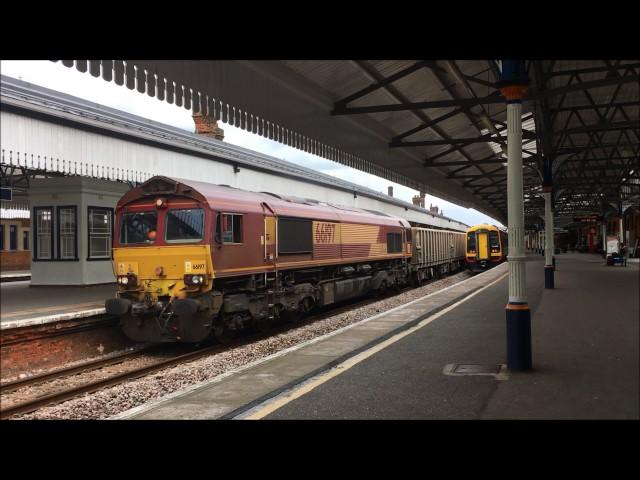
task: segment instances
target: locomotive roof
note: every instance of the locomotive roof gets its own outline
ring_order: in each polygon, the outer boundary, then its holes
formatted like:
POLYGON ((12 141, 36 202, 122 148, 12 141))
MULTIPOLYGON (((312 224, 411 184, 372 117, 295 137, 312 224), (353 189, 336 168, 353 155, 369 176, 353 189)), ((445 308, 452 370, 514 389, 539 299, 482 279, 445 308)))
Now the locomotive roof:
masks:
POLYGON ((479 224, 469 227, 467 230, 467 232, 475 231, 480 229, 489 230, 496 230, 506 234, 506 230, 498 227, 494 225, 484 224, 479 224))
POLYGON ((141 198, 149 196, 163 196, 169 194, 173 194, 191 197, 202 202, 206 202, 213 208, 220 211, 232 213, 263 213, 263 203, 276 214, 282 216, 309 218, 331 221, 343 221, 383 225, 410 227, 409 222, 402 218, 375 211, 346 206, 304 198, 280 195, 267 192, 255 192, 243 190, 226 185, 218 185, 171 177, 155 176, 125 194, 118 203, 117 208, 121 207, 141 198))

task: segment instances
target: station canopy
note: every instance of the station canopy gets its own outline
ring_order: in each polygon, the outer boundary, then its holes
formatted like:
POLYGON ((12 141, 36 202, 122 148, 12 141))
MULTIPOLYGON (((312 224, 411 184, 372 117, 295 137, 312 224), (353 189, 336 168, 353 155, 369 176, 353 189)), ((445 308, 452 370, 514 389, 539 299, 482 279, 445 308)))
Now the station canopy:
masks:
MULTIPOLYGON (((506 154, 506 104, 497 87, 497 63, 491 60, 443 61, 439 60, 185 61, 61 61, 65 65, 190 110, 210 116, 262 136, 487 214, 507 224, 506 154)), ((640 191, 639 153, 640 149, 639 97, 640 61, 628 60, 546 61, 526 61, 531 82, 522 107, 525 215, 541 215, 544 205, 540 194, 544 157, 553 159, 555 202, 558 214, 602 211, 604 205, 638 203, 640 191)))

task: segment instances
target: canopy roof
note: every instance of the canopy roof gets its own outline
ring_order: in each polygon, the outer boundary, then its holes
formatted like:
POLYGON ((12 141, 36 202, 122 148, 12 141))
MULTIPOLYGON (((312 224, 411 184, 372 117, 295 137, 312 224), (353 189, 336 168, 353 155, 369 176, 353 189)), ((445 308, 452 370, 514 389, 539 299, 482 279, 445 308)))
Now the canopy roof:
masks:
MULTIPOLYGON (((497 73, 494 62, 481 60, 447 61, 420 60, 294 61, 97 61, 62 61, 66 65, 188 109, 204 113, 260 135, 480 211, 506 223, 506 106, 495 85, 497 73)), ((525 210, 528 215, 540 214, 543 203, 538 193, 541 188, 543 157, 553 158, 556 205, 563 214, 601 209, 605 202, 639 202, 640 176, 637 166, 640 147, 639 98, 640 62, 623 60, 553 61, 527 61, 531 84, 523 105, 523 152, 525 183, 525 210)))

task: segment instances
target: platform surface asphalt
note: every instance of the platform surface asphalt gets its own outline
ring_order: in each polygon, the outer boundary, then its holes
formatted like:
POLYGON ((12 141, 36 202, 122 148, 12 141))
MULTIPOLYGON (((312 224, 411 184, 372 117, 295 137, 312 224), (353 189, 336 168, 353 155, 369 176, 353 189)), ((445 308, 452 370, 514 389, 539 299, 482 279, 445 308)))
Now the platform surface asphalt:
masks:
POLYGON ((340 333, 201 385, 193 387, 123 413, 115 418, 164 419, 266 418, 271 419, 640 419, 638 266, 606 267, 601 257, 587 254, 568 254, 557 255, 556 290, 544 290, 543 258, 531 254, 527 260, 527 287, 532 314, 533 372, 508 372, 500 379, 494 376, 453 376, 442 374, 445 366, 451 364, 499 365, 506 363, 505 307, 508 291, 507 264, 470 280, 379 316, 340 333), (399 333, 404 336, 354 365, 345 367, 359 351, 365 356, 370 348, 381 348, 384 340, 399 333), (423 318, 430 319, 435 315, 441 315, 420 329, 406 330, 423 318), (458 304, 473 291, 476 295, 458 304), (477 290, 496 280, 488 289, 477 290), (457 303, 449 310, 442 308, 457 303))
POLYGON ((66 287, 60 286, 48 287, 42 286, 30 287, 30 281, 19 281, 17 282, 4 282, 0 284, 0 321, 3 326, 10 323, 32 321, 39 318, 65 314, 76 314, 80 312, 104 308, 105 299, 115 297, 115 285, 101 285, 81 287, 66 287))
POLYGON ((499 381, 489 376, 447 376, 442 374, 443 365, 452 363, 475 364, 499 364, 506 361, 504 303, 508 292, 508 278, 461 305, 451 312, 307 394, 275 411, 265 418, 389 419, 640 419, 638 307, 638 268, 607 268, 600 257, 584 254, 557 255, 556 289, 543 289, 543 260, 532 256, 527 263, 527 282, 532 318, 533 371, 526 373, 511 372, 508 380, 499 381))

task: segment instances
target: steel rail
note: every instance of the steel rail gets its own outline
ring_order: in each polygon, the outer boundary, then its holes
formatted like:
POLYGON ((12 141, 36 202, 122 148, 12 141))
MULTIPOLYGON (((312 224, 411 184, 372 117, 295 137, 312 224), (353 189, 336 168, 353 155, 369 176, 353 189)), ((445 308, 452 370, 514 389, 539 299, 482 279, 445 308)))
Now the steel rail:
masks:
POLYGON ((44 382, 80 373, 87 372, 100 368, 117 364, 135 356, 139 356, 157 346, 152 345, 130 351, 111 357, 98 359, 72 366, 45 372, 43 373, 22 378, 0 384, 0 394, 6 394, 27 386, 44 382))

